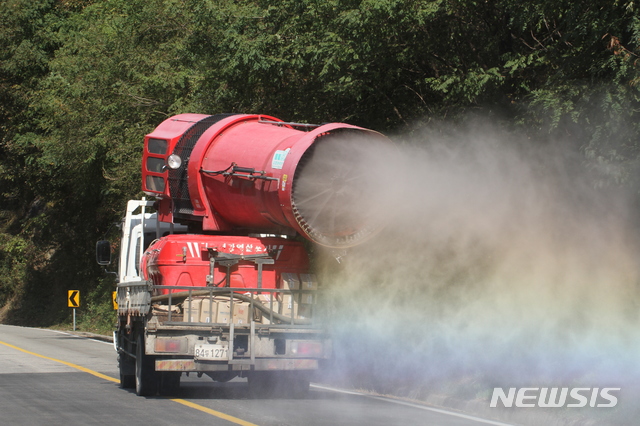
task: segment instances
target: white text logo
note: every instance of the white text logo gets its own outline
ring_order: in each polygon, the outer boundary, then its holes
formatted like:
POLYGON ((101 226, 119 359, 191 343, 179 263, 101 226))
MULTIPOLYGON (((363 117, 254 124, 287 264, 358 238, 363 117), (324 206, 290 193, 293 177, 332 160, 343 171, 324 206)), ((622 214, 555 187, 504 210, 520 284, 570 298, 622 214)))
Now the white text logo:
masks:
POLYGON ((610 393, 622 389, 620 388, 508 388, 508 392, 501 388, 494 388, 491 400, 490 407, 497 407, 499 400, 504 407, 517 407, 521 408, 536 407, 552 408, 563 407, 597 407, 601 408, 608 407, 616 407, 618 398, 610 393))

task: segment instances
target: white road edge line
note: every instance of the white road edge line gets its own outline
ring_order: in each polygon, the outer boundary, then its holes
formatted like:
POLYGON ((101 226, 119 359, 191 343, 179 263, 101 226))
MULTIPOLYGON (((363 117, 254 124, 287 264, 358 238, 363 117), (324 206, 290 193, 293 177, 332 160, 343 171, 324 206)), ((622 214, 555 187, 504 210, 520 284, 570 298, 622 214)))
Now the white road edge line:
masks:
POLYGON ((513 426, 513 425, 496 421, 489 420, 459 413, 449 411, 442 409, 434 408, 423 405, 397 400, 396 399, 379 396, 370 395, 363 392, 344 390, 315 384, 311 384, 312 388, 346 394, 362 396, 378 400, 430 411, 453 416, 486 424, 497 426, 513 426))
POLYGON ((44 330, 65 335, 77 338, 80 338, 100 343, 105 344, 112 346, 113 344, 110 342, 103 341, 79 335, 77 335, 63 331, 58 330, 46 329, 42 329, 40 330, 44 330))
POLYGON ((100 343, 105 344, 111 346, 113 346, 114 345, 110 342, 103 341, 95 339, 89 338, 87 339, 89 340, 100 343))

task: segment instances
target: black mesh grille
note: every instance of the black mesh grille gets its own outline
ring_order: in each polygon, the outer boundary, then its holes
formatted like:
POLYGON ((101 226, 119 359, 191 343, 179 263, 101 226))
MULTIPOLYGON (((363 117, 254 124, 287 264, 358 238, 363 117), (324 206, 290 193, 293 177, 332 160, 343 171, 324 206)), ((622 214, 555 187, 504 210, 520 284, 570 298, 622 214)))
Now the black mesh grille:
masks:
POLYGON ((172 152, 182 159, 182 165, 177 170, 169 170, 168 178, 171 197, 174 203, 174 209, 173 213, 176 218, 187 216, 193 214, 193 206, 189 195, 188 186, 188 164, 193 148, 198 140, 206 130, 219 121, 235 114, 218 114, 204 118, 196 123, 184 133, 172 152))

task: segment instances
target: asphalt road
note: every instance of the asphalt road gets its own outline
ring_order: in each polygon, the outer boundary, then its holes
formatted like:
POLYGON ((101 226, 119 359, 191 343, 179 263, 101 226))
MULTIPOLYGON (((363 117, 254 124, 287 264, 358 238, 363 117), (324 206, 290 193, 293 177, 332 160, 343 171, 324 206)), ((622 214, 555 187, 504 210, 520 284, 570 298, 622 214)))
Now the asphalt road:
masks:
POLYGON ((49 330, 0 325, 0 424, 33 425, 122 425, 141 424, 183 426, 198 425, 336 425, 409 425, 476 426, 489 424, 498 425, 502 424, 430 407, 350 392, 329 389, 319 385, 312 385, 308 399, 250 399, 246 382, 240 379, 227 383, 215 383, 205 376, 199 379, 194 375, 183 377, 180 394, 173 398, 154 397, 150 398, 138 397, 132 391, 119 388, 115 351, 109 343, 49 330))

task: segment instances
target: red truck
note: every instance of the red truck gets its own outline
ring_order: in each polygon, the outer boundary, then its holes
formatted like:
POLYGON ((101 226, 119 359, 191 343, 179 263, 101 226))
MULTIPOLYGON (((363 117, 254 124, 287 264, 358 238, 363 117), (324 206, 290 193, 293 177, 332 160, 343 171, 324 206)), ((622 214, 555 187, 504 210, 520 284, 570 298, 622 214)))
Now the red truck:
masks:
MULTIPOLYGON (((209 115, 182 114, 167 119, 145 137, 142 170, 142 191, 156 200, 129 200, 123 225, 117 289, 118 320, 113 342, 118 353, 121 387, 135 388, 138 395, 173 394, 178 390, 182 373, 205 374, 218 382, 246 376, 251 391, 258 394, 274 391, 302 395, 308 388, 311 375, 332 357, 332 342, 321 319, 321 287, 310 269, 310 260, 300 235, 313 243, 340 250, 362 242, 375 233, 380 224, 366 209, 368 185, 366 161, 376 147, 390 142, 377 132, 341 123, 318 125, 289 123, 264 115, 230 114, 209 115)), ((102 266, 110 263, 111 247, 106 240, 97 243, 97 260, 102 266)))

